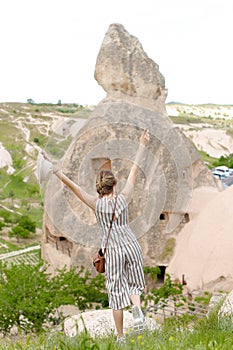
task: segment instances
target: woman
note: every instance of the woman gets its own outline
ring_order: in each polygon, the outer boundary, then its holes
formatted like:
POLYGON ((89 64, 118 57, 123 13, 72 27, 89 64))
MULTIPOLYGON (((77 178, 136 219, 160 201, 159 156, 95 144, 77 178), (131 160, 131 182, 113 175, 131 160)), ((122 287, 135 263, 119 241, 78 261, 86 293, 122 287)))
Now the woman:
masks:
POLYGON ((113 312, 113 316, 117 332, 118 342, 125 342, 123 331, 123 309, 128 306, 133 305, 132 310, 134 321, 134 331, 140 333, 145 329, 145 320, 140 305, 140 296, 143 291, 145 286, 143 269, 142 254, 141 249, 134 234, 130 228, 128 222, 128 206, 134 187, 137 173, 140 162, 146 146, 149 141, 149 131, 144 131, 140 138, 140 143, 134 163, 131 169, 124 188, 117 196, 115 189, 117 182, 112 172, 108 170, 101 170, 96 181, 96 187, 99 197, 92 196, 87 193, 57 169, 53 171, 55 175, 77 195, 80 200, 81 200, 94 211, 96 216, 98 225, 103 233, 103 237, 102 246, 105 246, 110 224, 112 218, 114 205, 116 200, 115 217, 109 237, 105 257, 105 266, 106 284, 109 300, 109 305, 113 312))

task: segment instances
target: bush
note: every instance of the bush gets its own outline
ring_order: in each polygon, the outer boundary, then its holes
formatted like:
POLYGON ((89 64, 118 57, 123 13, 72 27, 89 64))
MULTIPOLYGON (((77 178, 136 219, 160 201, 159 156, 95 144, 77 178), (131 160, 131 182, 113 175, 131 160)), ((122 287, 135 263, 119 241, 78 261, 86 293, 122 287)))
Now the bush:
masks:
POLYGON ((29 217, 25 215, 26 216, 21 216, 18 220, 17 225, 12 228, 10 232, 9 230, 8 236, 11 237, 16 237, 18 242, 19 238, 29 238, 30 234, 31 233, 35 233, 36 231, 36 223, 29 218, 29 217))
POLYGON ((230 168, 233 168, 233 154, 228 155, 230 156, 221 156, 218 160, 213 163, 214 167, 220 166, 222 165, 226 166, 230 168))
POLYGON ((19 225, 28 231, 34 233, 36 232, 36 223, 30 219, 31 218, 25 215, 23 216, 21 216, 18 222, 18 226, 19 225))
POLYGON ((53 277, 47 274, 46 266, 41 262, 36 265, 24 264, 7 266, 0 261, 0 332, 7 334, 14 325, 18 326, 22 330, 26 332, 42 332, 45 328, 45 324, 56 324, 63 320, 63 315, 55 316, 56 309, 61 305, 65 305, 69 304, 78 306, 81 311, 92 307, 92 303, 96 303, 101 306, 108 306, 108 300, 104 285, 104 276, 98 275, 94 278, 90 279, 90 273, 81 269, 76 273, 72 270, 67 272, 65 269, 58 271, 57 275, 53 277))
POLYGON ((4 209, 3 209, 1 210, 0 211, 0 217, 2 217, 4 219, 5 223, 11 223, 12 221, 12 216, 10 212, 4 209))
POLYGON ((30 234, 30 232, 21 226, 19 225, 18 225, 14 227, 9 231, 8 235, 11 239, 11 237, 16 237, 18 242, 19 240, 19 238, 29 238, 30 234))
POLYGON ((0 232, 2 230, 5 225, 1 220, 0 223, 0 232))

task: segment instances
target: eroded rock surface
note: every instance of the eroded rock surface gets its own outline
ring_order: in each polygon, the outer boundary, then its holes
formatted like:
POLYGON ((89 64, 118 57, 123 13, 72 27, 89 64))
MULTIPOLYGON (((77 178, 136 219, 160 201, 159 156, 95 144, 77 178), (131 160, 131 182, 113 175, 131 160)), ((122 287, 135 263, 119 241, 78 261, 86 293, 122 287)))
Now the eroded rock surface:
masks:
MULTIPOLYGON (((96 194, 95 185, 96 176, 100 168, 111 168, 118 179, 117 192, 123 188, 136 154, 141 133, 145 128, 150 130, 151 139, 141 163, 133 198, 130 204, 130 224, 142 246, 145 265, 167 265, 170 258, 168 240, 178 234, 182 227, 190 221, 188 209, 193 189, 207 187, 216 192, 217 187, 211 173, 203 163, 194 145, 180 130, 176 128, 168 117, 165 108, 166 89, 164 79, 156 64, 147 56, 138 40, 127 32, 122 25, 112 24, 106 34, 97 59, 95 77, 107 93, 106 99, 100 102, 90 117, 74 138, 61 163, 62 171, 90 194, 96 194)), ((59 268, 64 256, 69 260, 68 265, 91 267, 91 256, 100 244, 101 236, 96 226, 94 213, 87 207, 68 189, 62 185, 56 177, 52 177, 48 184, 46 193, 42 251, 44 258, 52 262, 56 268, 55 260, 49 257, 52 251, 48 249, 49 244, 60 253, 59 268)), ((66 266, 68 260, 64 259, 66 266)))
POLYGON ((167 91, 165 87, 165 79, 159 70, 159 66, 152 60, 147 55, 138 39, 128 33, 122 25, 118 24, 111 24, 106 34, 96 61, 95 77, 98 82, 107 93, 107 99, 116 99, 125 100, 148 106, 161 112, 166 113, 165 106, 165 100, 167 95, 167 91))

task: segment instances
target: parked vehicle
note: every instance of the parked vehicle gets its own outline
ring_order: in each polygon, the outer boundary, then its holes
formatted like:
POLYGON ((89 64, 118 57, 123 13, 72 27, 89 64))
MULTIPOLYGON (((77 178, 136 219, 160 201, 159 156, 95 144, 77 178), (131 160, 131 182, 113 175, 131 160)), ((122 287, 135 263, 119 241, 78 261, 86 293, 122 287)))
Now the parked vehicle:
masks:
POLYGON ((219 166, 217 167, 213 169, 212 168, 212 172, 213 176, 218 178, 222 180, 228 177, 233 174, 233 169, 229 169, 228 167, 224 166, 219 166))
POLYGON ((233 175, 230 175, 230 176, 222 180, 223 189, 224 188, 228 188, 228 187, 233 185, 233 175))

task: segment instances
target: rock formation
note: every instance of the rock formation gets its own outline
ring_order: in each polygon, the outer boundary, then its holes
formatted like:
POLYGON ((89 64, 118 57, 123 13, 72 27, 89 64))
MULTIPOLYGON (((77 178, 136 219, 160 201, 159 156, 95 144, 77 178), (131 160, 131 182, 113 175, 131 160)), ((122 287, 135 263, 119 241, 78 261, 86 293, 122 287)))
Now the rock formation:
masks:
MULTIPOLYGON (((64 333, 69 337, 73 337, 87 330, 91 337, 105 337, 111 335, 115 333, 115 326, 111 310, 96 310, 94 311, 89 311, 69 317, 66 318, 64 322, 64 333)), ((128 311, 124 311, 124 333, 128 334, 132 333, 133 325, 133 319, 132 314, 128 311)), ((148 330, 153 331, 160 328, 153 319, 146 317, 146 324, 148 330)))
MULTIPOLYGON (((117 191, 121 190, 130 171, 138 146, 139 138, 143 129, 150 129, 151 140, 141 164, 133 199, 130 205, 130 224, 139 240, 143 250, 145 265, 167 265, 170 259, 168 242, 175 238, 183 226, 190 220, 188 208, 194 191, 207 186, 211 192, 217 192, 217 187, 211 173, 202 162, 194 145, 176 128, 168 117, 165 108, 166 91, 164 78, 159 71, 158 65, 147 56, 138 40, 127 32, 121 24, 111 24, 106 34, 98 55, 94 76, 106 92, 106 98, 99 103, 86 123, 77 134, 61 162, 63 172, 82 187, 87 193, 95 194, 95 178, 100 168, 112 168, 118 180, 117 191)), ((96 226, 94 214, 65 187, 53 176, 47 185, 43 231, 42 253, 44 258, 52 263, 56 267, 52 251, 60 252, 60 265, 63 260, 66 265, 91 267, 90 257, 100 243, 100 235, 96 226)))
POLYGON ((165 101, 167 94, 165 87, 165 79, 159 70, 159 66, 148 57, 144 51, 138 39, 128 33, 121 24, 114 25, 113 23, 110 27, 105 37, 100 51, 97 58, 95 73, 95 77, 98 82, 107 93, 105 101, 113 99, 135 103, 139 105, 152 108, 155 110, 166 114, 165 105, 165 101))
POLYGON ((190 223, 181 231, 177 240, 177 248, 168 268, 168 272, 173 278, 180 278, 183 273, 190 290, 197 289, 203 289, 213 291, 220 291, 218 290, 231 291, 233 288, 233 275, 232 271, 233 257, 232 253, 233 239, 232 231, 233 221, 231 202, 233 191, 233 186, 217 194, 195 190, 193 201, 189 211, 190 215, 190 223))

